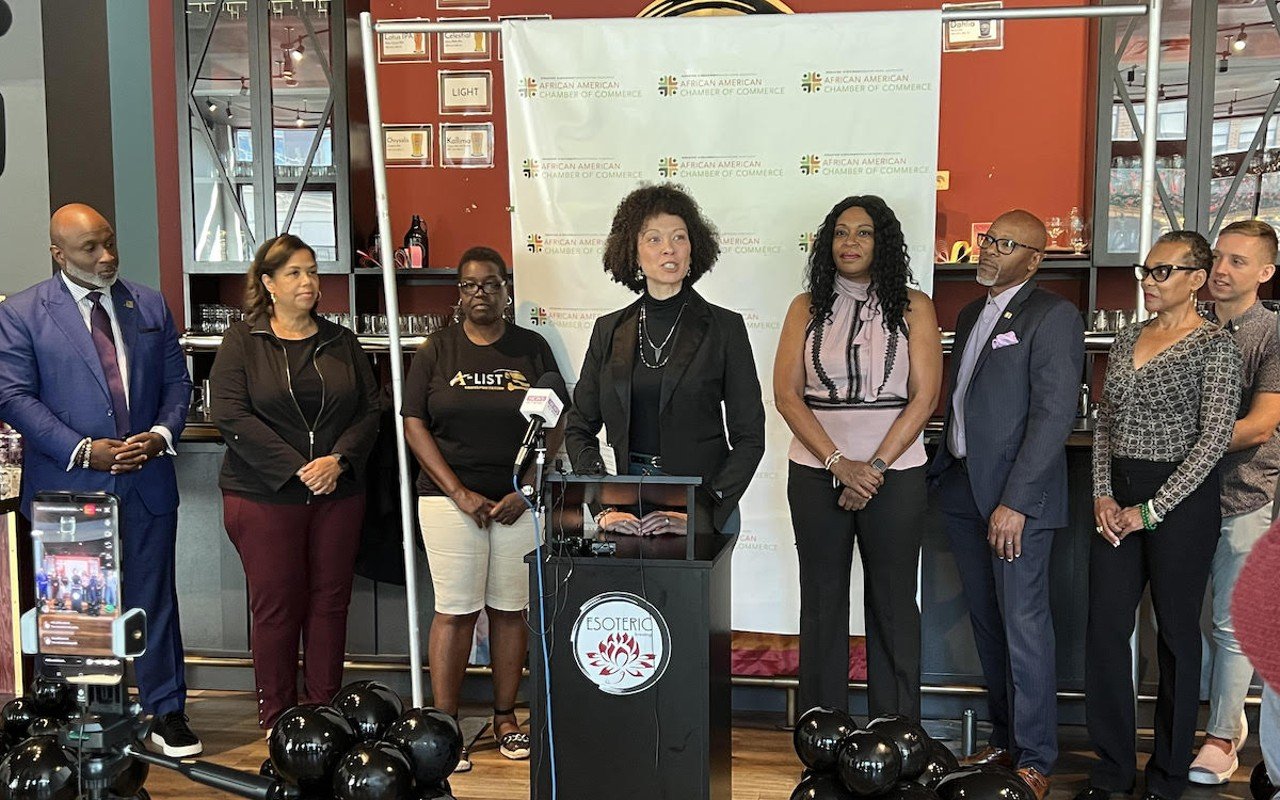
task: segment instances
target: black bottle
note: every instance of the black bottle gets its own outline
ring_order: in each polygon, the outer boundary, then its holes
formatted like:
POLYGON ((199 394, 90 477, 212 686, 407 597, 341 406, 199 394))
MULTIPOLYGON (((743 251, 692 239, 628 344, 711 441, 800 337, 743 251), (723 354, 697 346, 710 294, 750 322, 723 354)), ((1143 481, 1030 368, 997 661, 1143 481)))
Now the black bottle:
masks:
POLYGON ((428 235, 425 227, 419 215, 413 215, 411 224, 404 237, 404 245, 406 249, 412 246, 417 246, 421 248, 421 262, 409 266, 424 267, 429 266, 428 251, 428 235))

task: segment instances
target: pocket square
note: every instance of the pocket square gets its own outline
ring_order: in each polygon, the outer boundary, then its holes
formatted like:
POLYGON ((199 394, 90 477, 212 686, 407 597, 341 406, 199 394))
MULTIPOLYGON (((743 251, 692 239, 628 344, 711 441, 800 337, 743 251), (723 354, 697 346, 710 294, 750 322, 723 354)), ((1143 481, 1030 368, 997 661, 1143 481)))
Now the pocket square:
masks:
POLYGON ((1019 340, 1015 332, 1009 331, 997 335, 992 341, 991 346, 993 350, 1018 344, 1019 340))

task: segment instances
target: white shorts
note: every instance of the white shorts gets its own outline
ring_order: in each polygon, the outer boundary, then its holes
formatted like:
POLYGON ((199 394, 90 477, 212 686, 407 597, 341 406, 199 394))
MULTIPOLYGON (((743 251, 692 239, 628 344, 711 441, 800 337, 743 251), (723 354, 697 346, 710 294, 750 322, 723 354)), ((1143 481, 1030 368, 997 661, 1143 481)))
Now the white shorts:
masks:
POLYGON ((508 526, 493 522, 487 530, 478 527, 472 518, 459 510, 450 498, 439 496, 419 497, 418 511, 435 597, 434 609, 437 613, 463 615, 477 612, 486 606, 501 611, 523 611, 529 604, 529 570, 522 558, 534 548, 535 525, 532 512, 527 510, 513 525, 508 526))

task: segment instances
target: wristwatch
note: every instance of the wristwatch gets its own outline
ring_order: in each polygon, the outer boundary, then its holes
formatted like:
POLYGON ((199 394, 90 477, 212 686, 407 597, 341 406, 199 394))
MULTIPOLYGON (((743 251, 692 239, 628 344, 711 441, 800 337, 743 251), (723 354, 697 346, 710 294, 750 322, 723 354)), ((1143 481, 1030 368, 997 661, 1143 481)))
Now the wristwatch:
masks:
POLYGON ((330 454, 337 461, 342 472, 346 472, 349 467, 349 463, 345 456, 340 453, 334 453, 330 454))
POLYGON ((883 459, 877 457, 871 462, 870 466, 879 473, 883 474, 887 469, 887 465, 883 459))

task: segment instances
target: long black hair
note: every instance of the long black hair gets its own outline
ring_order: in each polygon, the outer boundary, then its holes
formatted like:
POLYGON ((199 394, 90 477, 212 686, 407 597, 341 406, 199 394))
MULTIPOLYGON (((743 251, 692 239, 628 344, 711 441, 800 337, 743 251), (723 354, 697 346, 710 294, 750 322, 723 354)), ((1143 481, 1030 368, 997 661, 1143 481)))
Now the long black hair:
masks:
POLYGON ((863 208, 871 218, 874 229, 874 247, 870 273, 870 288, 877 296, 887 331, 907 333, 904 318, 908 305, 908 285, 915 283, 909 264, 910 259, 898 218, 882 198, 873 194, 846 197, 830 210, 819 229, 808 260, 805 287, 810 295, 811 324, 820 324, 829 317, 834 301, 837 269, 832 253, 835 229, 839 216, 852 207, 863 208))

